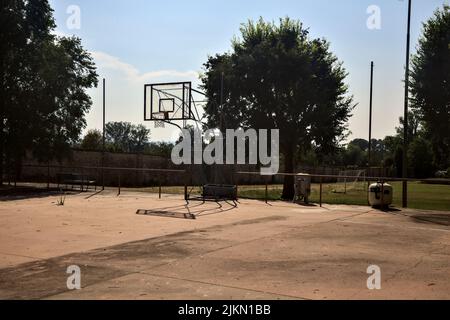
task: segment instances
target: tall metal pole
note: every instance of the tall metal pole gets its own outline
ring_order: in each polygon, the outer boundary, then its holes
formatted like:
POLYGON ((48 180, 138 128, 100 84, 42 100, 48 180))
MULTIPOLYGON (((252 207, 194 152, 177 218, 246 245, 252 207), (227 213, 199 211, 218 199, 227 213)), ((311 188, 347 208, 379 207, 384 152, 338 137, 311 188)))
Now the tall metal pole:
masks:
MULTIPOLYGON (((407 31, 406 54, 405 79, 405 86, 404 109, 404 136, 403 150, 402 173, 402 177, 407 179, 407 167, 408 165, 407 160, 408 138, 408 117, 409 95, 409 76, 410 54, 410 39, 411 17, 411 8, 412 0, 408 0, 408 14, 407 31)), ((402 205, 405 209, 407 206, 407 182, 403 180, 402 189, 402 205)))
POLYGON ((106 85, 106 81, 104 77, 103 79, 103 123, 102 142, 102 189, 103 191, 105 187, 104 178, 104 168, 105 150, 105 118, 105 112, 106 106, 105 97, 106 85))
POLYGON ((368 166, 370 169, 371 164, 371 160, 372 134, 372 121, 373 93, 373 79, 374 67, 374 63, 372 60, 371 65, 370 85, 370 98, 369 117, 369 130, 368 159, 368 166))
POLYGON ((223 126, 224 126, 223 119, 224 112, 223 107, 223 103, 224 79, 224 72, 222 72, 221 75, 220 92, 220 129, 223 134, 224 129, 223 126))

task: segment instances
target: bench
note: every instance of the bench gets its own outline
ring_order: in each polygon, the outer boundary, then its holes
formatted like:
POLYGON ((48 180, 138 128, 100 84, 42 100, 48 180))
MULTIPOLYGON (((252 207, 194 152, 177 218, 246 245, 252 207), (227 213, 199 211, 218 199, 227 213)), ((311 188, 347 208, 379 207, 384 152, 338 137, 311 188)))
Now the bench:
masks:
POLYGON ((73 186, 76 185, 80 186, 82 192, 83 190, 83 186, 86 186, 86 191, 88 191, 90 185, 95 185, 96 181, 95 180, 91 180, 90 181, 89 176, 80 174, 72 173, 58 173, 57 176, 58 189, 60 184, 66 185, 71 185, 73 190, 73 186))
POLYGON ((203 199, 218 200, 237 200, 237 189, 235 185, 227 185, 211 184, 207 184, 203 186, 202 197, 203 199))

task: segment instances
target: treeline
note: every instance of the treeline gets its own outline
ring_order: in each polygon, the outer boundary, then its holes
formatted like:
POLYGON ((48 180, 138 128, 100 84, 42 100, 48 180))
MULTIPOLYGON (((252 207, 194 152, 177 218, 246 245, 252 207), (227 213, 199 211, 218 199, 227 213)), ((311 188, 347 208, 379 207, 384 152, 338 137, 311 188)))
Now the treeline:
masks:
POLYGON ((79 138, 86 123, 85 116, 92 104, 86 89, 97 86, 97 76, 95 64, 90 54, 82 47, 80 38, 72 37, 60 37, 53 34, 56 26, 53 16, 53 12, 47 0, 7 0, 0 3, 0 65, 0 186, 5 172, 19 171, 23 159, 29 151, 40 161, 45 162, 55 158, 59 160, 67 156, 71 147, 79 138))
MULTIPOLYGON (((353 168, 380 167, 392 169, 394 174, 400 177, 402 173, 403 141, 403 118, 400 118, 400 126, 396 128, 396 134, 392 136, 387 136, 383 139, 371 139, 371 154, 369 163, 369 142, 365 139, 358 138, 351 141, 332 154, 319 157, 317 152, 312 151, 298 156, 298 163, 311 166, 324 166, 353 168)), ((171 153, 174 143, 166 142, 150 142, 151 131, 142 125, 134 125, 128 122, 108 122, 105 127, 105 150, 111 152, 140 153, 170 158, 171 153)), ((408 134, 410 143, 407 154, 408 158, 408 170, 411 177, 421 178, 438 177, 450 177, 450 168, 440 168, 431 143, 427 138, 425 127, 414 112, 409 112, 410 129, 408 134)), ((73 145, 76 148, 93 151, 103 151, 103 137, 101 131, 95 129, 88 131, 79 144, 73 145)))
MULTIPOLYGON (((141 124, 137 125, 134 125, 128 122, 108 122, 105 126, 105 150, 111 152, 140 153, 165 157, 170 158, 172 148, 174 147, 174 143, 164 142, 150 142, 150 130, 141 124)), ((96 129, 88 131, 81 141, 81 142, 74 145, 75 148, 91 151, 99 151, 103 150, 103 137, 102 132, 96 129)))
MULTIPOLYGON (((419 178, 450 175, 450 157, 450 6, 445 5, 441 8, 436 10, 433 16, 423 24, 422 34, 419 40, 416 53, 412 57, 411 64, 410 93, 410 111, 408 115, 407 149, 408 174, 419 178)), ((364 167, 370 165, 392 168, 401 176, 404 140, 403 135, 404 122, 400 117, 400 124, 395 135, 372 141, 372 156, 369 164, 368 153, 368 141, 361 139, 355 139, 336 153, 324 156, 318 155, 310 152, 303 156, 303 161, 311 163, 319 163, 332 165, 355 166, 364 167)))
MULTIPOLYGON (((396 128, 396 134, 391 136, 387 136, 383 139, 372 139, 371 144, 370 163, 369 160, 369 144, 368 140, 359 138, 354 139, 340 149, 336 154, 326 157, 320 161, 314 153, 307 154, 303 159, 304 163, 311 165, 327 165, 352 168, 379 167, 392 169, 394 174, 399 177, 402 175, 403 157, 403 118, 400 118, 400 126, 396 128)), ((425 125, 418 118, 414 112, 409 112, 408 149, 407 153, 408 171, 410 177, 422 178, 437 177, 450 177, 450 168, 446 166, 445 161, 443 166, 440 166, 439 159, 435 154, 430 140, 429 140, 425 125)))
MULTIPOLYGON (((400 174, 404 142, 401 124, 394 136, 372 141, 372 160, 368 163, 368 142, 359 138, 342 147, 341 143, 348 132, 347 124, 355 104, 346 83, 347 73, 341 61, 331 52, 329 42, 324 39, 311 37, 308 30, 300 21, 283 18, 278 23, 261 20, 249 21, 241 26, 240 36, 234 38, 230 51, 210 56, 205 64, 201 82, 208 101, 205 110, 208 128, 245 128, 280 128, 280 152, 285 171, 293 173, 298 164, 341 166, 381 166, 394 168, 400 174)), ((95 130, 80 139, 92 102, 85 90, 97 85, 97 74, 93 59, 76 37, 59 37, 54 34, 55 26, 52 10, 47 0, 7 0, 0 7, 0 65, 0 183, 6 171, 19 170, 23 159, 30 151, 38 161, 63 160, 74 146, 89 150, 101 150, 103 146, 102 133, 95 130)), ((425 24, 416 51, 411 60, 410 112, 407 138, 409 170, 417 177, 431 176, 450 168, 450 6, 444 4, 425 24)), ((106 129, 105 149, 118 152, 141 152, 169 157, 173 144, 150 142, 150 131, 143 126, 120 122, 110 122, 106 129)), ((282 198, 292 199, 294 192, 294 181, 292 177, 285 178, 282 198)))

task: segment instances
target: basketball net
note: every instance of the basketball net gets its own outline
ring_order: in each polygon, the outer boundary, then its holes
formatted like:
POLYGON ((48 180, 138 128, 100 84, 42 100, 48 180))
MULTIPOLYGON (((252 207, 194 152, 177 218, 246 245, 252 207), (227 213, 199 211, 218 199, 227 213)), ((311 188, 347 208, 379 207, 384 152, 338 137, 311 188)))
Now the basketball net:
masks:
POLYGON ((160 113, 155 113, 153 114, 154 124, 154 128, 165 128, 165 121, 163 121, 168 119, 168 113, 166 112, 158 112, 160 113))

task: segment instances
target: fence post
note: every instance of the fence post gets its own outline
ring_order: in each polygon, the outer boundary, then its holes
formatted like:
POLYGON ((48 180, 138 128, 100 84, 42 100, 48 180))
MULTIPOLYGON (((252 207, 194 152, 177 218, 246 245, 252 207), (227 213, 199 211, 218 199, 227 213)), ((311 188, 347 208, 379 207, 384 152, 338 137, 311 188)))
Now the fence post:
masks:
POLYGON ((80 185, 81 189, 81 192, 85 191, 84 190, 84 171, 82 167, 81 170, 81 187, 80 185))
POLYGON ((191 178, 193 177, 188 175, 190 174, 186 171, 185 172, 185 177, 184 181, 185 179, 184 186, 184 197, 185 201, 188 201, 188 197, 187 184, 189 178, 193 179, 191 178))
POLYGON ((159 199, 161 199, 161 177, 159 177, 159 199))
POLYGON ((323 185, 322 176, 320 179, 320 191, 319 202, 321 208, 322 206, 322 183, 323 185))
POLYGON ((47 190, 50 189, 50 162, 48 162, 47 169, 47 190))
POLYGON ((236 176, 235 178, 236 173, 233 173, 233 179, 235 184, 236 190, 236 197, 238 200, 238 180, 236 176))
POLYGON ((405 193, 403 194, 402 195, 402 207, 404 208, 408 208, 408 182, 406 179, 403 183, 404 185, 402 193, 405 193))
POLYGON ((102 191, 106 190, 105 189, 105 180, 104 165, 104 155, 102 155, 102 164, 101 171, 102 187, 102 191))
POLYGON ((265 189, 265 203, 268 203, 268 183, 266 178, 265 189))
POLYGON ((118 197, 121 193, 121 176, 120 171, 119 169, 118 180, 118 195, 117 193, 118 197))

